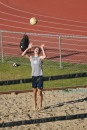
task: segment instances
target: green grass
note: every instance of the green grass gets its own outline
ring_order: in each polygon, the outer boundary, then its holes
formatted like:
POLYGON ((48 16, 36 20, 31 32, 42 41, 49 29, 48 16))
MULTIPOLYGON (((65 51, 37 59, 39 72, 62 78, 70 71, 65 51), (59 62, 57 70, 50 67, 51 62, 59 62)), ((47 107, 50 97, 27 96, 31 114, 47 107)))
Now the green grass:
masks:
MULTIPOLYGON (((30 78, 31 76, 31 69, 30 62, 24 58, 13 58, 11 59, 6 61, 4 64, 0 63, 0 81, 6 80, 21 79, 26 78, 30 78), (13 61, 14 63, 15 61, 21 64, 19 65, 21 66, 15 67, 12 66, 13 61)), ((60 63, 56 62, 49 60, 50 61, 45 60, 43 63, 43 70, 44 76, 51 76, 67 74, 77 73, 82 72, 86 72, 87 70, 87 65, 85 64, 81 64, 67 63, 63 63, 63 68, 61 68, 60 69, 59 64, 60 63)), ((78 86, 86 85, 87 83, 87 78, 74 78, 72 79, 65 79, 52 81, 48 81, 44 82, 44 88, 63 87, 69 87, 80 85, 78 86)), ((31 83, 26 83, 26 84, 10 85, 4 86, 0 86, 0 91, 5 91, 16 90, 20 90, 31 89, 31 83)))

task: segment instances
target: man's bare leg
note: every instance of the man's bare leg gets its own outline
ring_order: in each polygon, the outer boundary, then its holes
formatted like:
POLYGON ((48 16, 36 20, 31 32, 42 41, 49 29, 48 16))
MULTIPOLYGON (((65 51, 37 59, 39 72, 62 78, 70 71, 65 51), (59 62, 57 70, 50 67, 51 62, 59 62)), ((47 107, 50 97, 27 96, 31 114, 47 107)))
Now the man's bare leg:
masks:
POLYGON ((34 110, 36 110, 37 102, 37 88, 33 88, 33 92, 34 100, 34 110))
POLYGON ((42 103, 43 99, 42 89, 38 89, 39 98, 40 104, 39 108, 41 111, 42 107, 42 103))

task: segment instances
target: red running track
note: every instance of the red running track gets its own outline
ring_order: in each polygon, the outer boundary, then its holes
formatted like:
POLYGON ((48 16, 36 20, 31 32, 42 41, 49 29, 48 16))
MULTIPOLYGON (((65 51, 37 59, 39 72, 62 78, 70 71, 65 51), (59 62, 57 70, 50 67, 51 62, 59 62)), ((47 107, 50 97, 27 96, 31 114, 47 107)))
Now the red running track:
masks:
MULTIPOLYGON (((21 32, 31 32, 35 33, 52 34, 56 34, 73 35, 86 36, 87 34, 87 16, 86 18, 87 10, 87 0, 66 0, 68 1, 62 0, 42 0, 44 1, 38 0, 0 0, 0 30, 5 30, 21 32), (31 26, 29 23, 29 19, 32 17, 36 17, 38 20, 38 24, 34 26, 31 26)), ((79 62, 83 63, 87 62, 87 56, 86 58, 87 52, 86 53, 87 48, 87 42, 86 38, 85 41, 82 39, 77 39, 72 40, 68 39, 69 40, 62 40, 62 48, 63 60, 66 61, 79 62)), ((50 43, 50 47, 46 42, 46 47, 48 51, 47 52, 48 58, 55 59, 59 60, 59 56, 58 49, 55 50, 55 48, 58 48, 58 45, 53 43, 50 43)), ((6 48, 5 47, 9 44, 5 42, 4 43, 4 51, 12 54, 16 53, 15 50, 11 52, 11 48, 10 50, 6 48)), ((20 38, 17 42, 18 46, 19 44, 20 38)), ((18 52, 19 53, 20 53, 19 49, 18 52)))

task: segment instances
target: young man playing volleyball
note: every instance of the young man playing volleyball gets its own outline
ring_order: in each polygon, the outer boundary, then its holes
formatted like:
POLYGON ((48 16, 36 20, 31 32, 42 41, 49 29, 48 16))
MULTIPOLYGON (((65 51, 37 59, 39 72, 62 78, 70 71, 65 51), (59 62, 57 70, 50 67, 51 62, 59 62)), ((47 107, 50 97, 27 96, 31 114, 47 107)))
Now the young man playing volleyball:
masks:
POLYGON ((43 108, 42 107, 43 96, 42 92, 43 86, 43 79, 42 64, 42 60, 46 58, 46 55, 44 49, 44 45, 41 45, 40 49, 39 47, 36 47, 34 51, 34 56, 30 56, 32 55, 28 56, 27 53, 30 49, 31 51, 32 46, 31 42, 28 47, 22 54, 22 56, 26 55, 26 57, 30 60, 32 69, 32 85, 34 97, 34 110, 36 110, 37 102, 37 92, 38 92, 40 100, 40 105, 39 109, 43 108), (41 51, 42 49, 42 56, 39 56, 41 51))

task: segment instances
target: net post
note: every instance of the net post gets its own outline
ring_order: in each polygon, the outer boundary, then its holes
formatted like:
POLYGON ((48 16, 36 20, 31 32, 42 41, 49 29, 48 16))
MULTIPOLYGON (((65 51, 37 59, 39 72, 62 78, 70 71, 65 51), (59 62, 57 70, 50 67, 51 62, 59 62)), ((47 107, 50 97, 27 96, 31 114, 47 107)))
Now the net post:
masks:
POLYGON ((2 63, 4 63, 4 55, 3 46, 2 42, 3 42, 2 36, 2 32, 0 32, 1 36, 1 55, 2 63))
POLYGON ((62 56, 61 43, 61 36, 59 36, 59 51, 60 63, 60 68, 62 68, 62 56))

